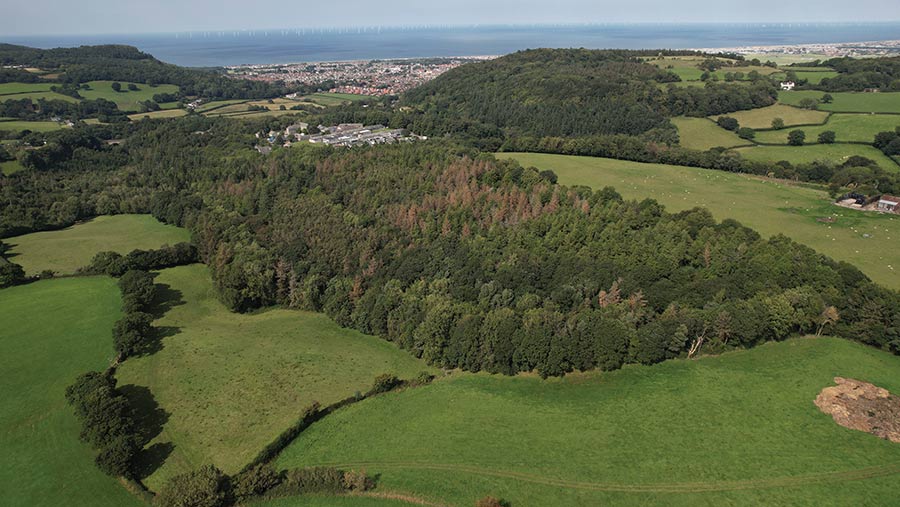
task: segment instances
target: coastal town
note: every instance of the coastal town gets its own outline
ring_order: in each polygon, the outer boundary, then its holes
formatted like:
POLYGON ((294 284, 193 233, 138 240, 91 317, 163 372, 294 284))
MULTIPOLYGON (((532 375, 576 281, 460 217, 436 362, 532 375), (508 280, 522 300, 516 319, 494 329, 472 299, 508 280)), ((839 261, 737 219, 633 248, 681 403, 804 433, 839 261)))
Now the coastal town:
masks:
POLYGON ((429 81, 448 71, 466 63, 493 58, 488 56, 482 57, 471 57, 377 60, 309 63, 231 66, 226 69, 231 77, 266 82, 281 81, 294 84, 323 86, 323 91, 361 95, 381 96, 398 94, 429 81))
POLYGON ((900 40, 883 40, 881 41, 872 41, 837 43, 794 44, 727 47, 711 48, 697 48, 697 51, 730 53, 755 56, 790 57, 802 59, 814 59, 848 57, 879 57, 900 55, 900 40))

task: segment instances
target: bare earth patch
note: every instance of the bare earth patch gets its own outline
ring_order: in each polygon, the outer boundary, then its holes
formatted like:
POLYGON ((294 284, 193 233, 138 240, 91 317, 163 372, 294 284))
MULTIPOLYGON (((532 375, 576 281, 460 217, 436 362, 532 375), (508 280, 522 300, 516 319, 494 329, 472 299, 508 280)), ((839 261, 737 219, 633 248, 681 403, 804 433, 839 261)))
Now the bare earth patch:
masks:
POLYGON ((900 397, 893 395, 886 390, 869 383, 835 376, 836 386, 823 388, 815 400, 815 405, 823 412, 831 415, 837 424, 852 429, 866 432, 900 444, 900 397))

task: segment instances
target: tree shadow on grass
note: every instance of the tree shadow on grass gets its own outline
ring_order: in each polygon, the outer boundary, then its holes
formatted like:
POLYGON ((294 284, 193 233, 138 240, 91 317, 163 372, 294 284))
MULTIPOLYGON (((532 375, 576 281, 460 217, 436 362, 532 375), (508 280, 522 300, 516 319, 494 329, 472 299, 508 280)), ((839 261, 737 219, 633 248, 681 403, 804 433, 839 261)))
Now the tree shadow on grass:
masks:
MULTIPOLYGON (((137 426, 142 445, 146 445, 161 433, 165 424, 170 419, 170 413, 160 407, 149 388, 132 384, 117 388, 129 400, 129 404, 134 410, 134 419, 137 426)), ((150 475, 162 465, 174 449, 174 445, 170 442, 161 443, 157 442, 141 451, 135 459, 134 464, 134 469, 137 476, 142 479, 150 475)))
POLYGON ((155 286, 155 292, 153 300, 145 311, 157 319, 162 317, 173 308, 185 304, 182 291, 172 288, 169 284, 157 283, 155 286))

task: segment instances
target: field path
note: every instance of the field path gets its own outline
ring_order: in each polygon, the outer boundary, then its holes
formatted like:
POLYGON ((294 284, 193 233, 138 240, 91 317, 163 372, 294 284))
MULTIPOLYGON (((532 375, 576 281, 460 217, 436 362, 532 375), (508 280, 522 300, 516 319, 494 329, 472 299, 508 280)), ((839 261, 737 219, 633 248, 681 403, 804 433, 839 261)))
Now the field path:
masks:
POLYGON ((801 486, 814 484, 848 482, 900 474, 900 463, 896 463, 853 470, 751 480, 734 481, 698 482, 644 484, 627 484, 582 482, 548 478, 532 474, 485 469, 473 466, 462 465, 404 462, 354 462, 336 464, 332 463, 315 465, 319 466, 331 466, 339 468, 375 468, 425 470, 456 472, 510 479, 556 487, 594 491, 648 493, 683 493, 716 492, 801 486))

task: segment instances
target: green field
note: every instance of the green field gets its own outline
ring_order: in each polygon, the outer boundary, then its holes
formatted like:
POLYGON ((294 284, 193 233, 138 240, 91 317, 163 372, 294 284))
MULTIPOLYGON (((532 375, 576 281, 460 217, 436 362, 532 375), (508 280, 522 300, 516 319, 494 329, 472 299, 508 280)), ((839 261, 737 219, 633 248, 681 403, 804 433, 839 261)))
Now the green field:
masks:
POLYGON ((50 91, 51 87, 56 85, 52 83, 26 83, 12 82, 10 83, 0 83, 0 95, 15 94, 30 92, 39 92, 50 91))
POLYGON ((0 131, 12 131, 16 132, 28 130, 35 132, 47 132, 67 128, 65 125, 51 121, 22 121, 15 120, 11 121, 0 121, 0 131))
MULTIPOLYGON (((786 160, 794 164, 807 163, 819 160, 824 160, 841 163, 850 157, 856 155, 862 156, 875 161, 882 168, 888 171, 900 171, 900 166, 880 151, 871 146, 852 144, 831 144, 827 145, 816 144, 800 146, 760 146, 739 148, 735 150, 746 158, 752 160, 774 162, 786 160)), ((807 134, 807 141, 815 142, 815 137, 807 134)), ((786 137, 788 131, 783 131, 786 137)))
POLYGON ((826 121, 828 113, 812 110, 802 109, 781 104, 775 104, 771 106, 730 113, 726 115, 717 115, 709 118, 714 120, 720 116, 729 116, 737 119, 741 127, 747 127, 755 129, 770 129, 774 118, 782 118, 786 126, 813 124, 820 124, 826 121))
POLYGON ((248 101, 248 99, 236 99, 232 100, 212 101, 211 102, 203 103, 194 110, 199 113, 208 111, 220 108, 225 106, 244 103, 248 101))
POLYGON ((102 251, 116 251, 124 254, 134 249, 152 249, 167 244, 189 241, 189 233, 184 229, 160 223, 150 215, 117 215, 115 216, 101 216, 59 231, 40 232, 10 238, 3 240, 12 246, 9 256, 11 260, 22 266, 28 274, 35 274, 47 269, 63 274, 73 273, 76 269, 87 265, 96 253, 102 251))
POLYGON ((900 357, 844 340, 829 338, 800 338, 692 361, 676 360, 652 366, 632 366, 610 373, 590 372, 545 381, 533 376, 510 377, 463 374, 435 381, 432 385, 369 399, 335 412, 306 430, 276 461, 280 468, 321 465, 363 469, 380 475, 379 488, 411 494, 452 506, 467 507, 488 493, 506 499, 514 506, 627 505, 888 505, 896 500, 900 463, 900 445, 839 426, 812 404, 817 394, 838 376, 862 379, 900 393, 900 357))
MULTIPOLYGON (((837 142, 855 142, 872 143, 876 134, 883 131, 892 131, 900 125, 900 115, 872 114, 855 114, 835 113, 830 116, 824 125, 800 127, 806 134, 806 143, 812 143, 816 142, 818 134, 824 131, 835 131, 837 142)), ((787 134, 794 128, 787 128, 776 131, 765 131, 757 132, 755 140, 764 143, 776 143, 787 144, 787 134)))
POLYGON ((718 220, 733 218, 767 236, 782 233, 833 258, 854 264, 874 280, 892 289, 900 289, 900 253, 895 249, 885 249, 884 245, 900 238, 900 219, 883 215, 853 211, 833 206, 826 192, 812 188, 722 171, 655 164, 647 164, 599 158, 541 154, 499 153, 497 157, 517 159, 523 166, 555 170, 561 184, 590 186, 596 189, 611 185, 625 197, 631 199, 653 198, 675 212, 699 206, 707 207, 718 220), (820 223, 817 218, 833 216, 837 219, 835 223, 820 223))
POLYGON ((143 101, 152 100, 153 95, 163 93, 177 93, 179 89, 177 85, 163 84, 154 87, 145 84, 135 83, 139 89, 138 91, 127 91, 128 82, 121 82, 122 88, 121 92, 115 92, 111 87, 112 81, 92 81, 87 83, 91 89, 89 90, 79 90, 79 94, 85 99, 94 100, 101 98, 115 102, 121 111, 139 111, 140 107, 138 103, 143 101))
POLYGON ((230 313, 217 299, 207 268, 201 264, 162 270, 155 282, 166 287, 170 310, 154 324, 173 331, 162 342, 162 349, 151 356, 128 359, 117 372, 120 383, 147 386, 170 417, 156 443, 174 443, 174 451, 159 470, 145 481, 154 490, 169 476, 212 462, 227 472, 234 473, 252 459, 261 449, 295 421, 302 410, 314 401, 327 405, 369 388, 375 376, 388 371, 406 379, 426 369, 425 365, 389 342, 340 327, 323 314, 276 309, 249 315, 230 313))
POLYGON ((122 507, 143 505, 112 478, 99 471, 94 464, 94 452, 79 440, 79 424, 64 398, 64 390, 82 372, 105 369, 113 355, 111 327, 119 317, 120 295, 113 279, 102 277, 51 280, 0 290, 0 347, 0 370, 4 373, 0 386, 0 447, 2 454, 0 470, 0 504, 11 507, 122 507))
POLYGON ((187 111, 183 109, 169 109, 167 110, 162 110, 150 112, 133 114, 128 116, 132 121, 138 121, 146 117, 152 119, 181 117, 187 114, 187 111))
POLYGON ((314 495, 308 495, 253 502, 247 505, 254 507, 407 507, 419 505, 431 505, 421 503, 418 499, 410 498, 405 501, 393 498, 390 492, 377 491, 359 495, 334 496, 314 495))
POLYGON ((738 137, 735 133, 719 127, 713 122, 704 118, 693 118, 680 117, 672 118, 672 122, 677 127, 681 146, 692 149, 705 151, 715 147, 723 147, 728 148, 736 146, 747 145, 752 143, 738 137))
MULTIPOLYGON (((900 92, 859 93, 849 92, 832 92, 833 102, 828 104, 819 104, 819 109, 826 111, 839 112, 884 113, 900 113, 900 92)), ((797 105, 804 98, 820 99, 827 92, 817 91, 781 91, 777 100, 784 104, 797 105)))
POLYGON ((17 160, 11 160, 13 161, 0 162, 0 172, 4 175, 10 175, 25 169, 17 160))
POLYGON ((59 100, 72 103, 76 103, 80 100, 69 96, 49 91, 41 91, 37 92, 22 93, 11 95, 0 95, 0 102, 11 100, 16 100, 29 99, 33 102, 37 102, 39 99, 52 100, 59 100))
POLYGON ((795 73, 799 79, 806 79, 811 84, 819 84, 823 78, 832 78, 837 76, 840 74, 836 71, 822 70, 796 70, 795 73))

